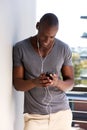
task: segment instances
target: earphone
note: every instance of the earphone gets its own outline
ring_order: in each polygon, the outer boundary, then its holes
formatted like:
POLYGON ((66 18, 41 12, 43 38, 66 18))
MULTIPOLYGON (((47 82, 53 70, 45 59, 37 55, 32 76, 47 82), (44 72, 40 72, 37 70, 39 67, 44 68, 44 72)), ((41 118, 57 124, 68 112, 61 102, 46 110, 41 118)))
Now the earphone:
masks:
POLYGON ((37 26, 37 29, 39 29, 39 26, 37 26))
POLYGON ((36 25, 36 28, 39 29, 39 21, 36 25))

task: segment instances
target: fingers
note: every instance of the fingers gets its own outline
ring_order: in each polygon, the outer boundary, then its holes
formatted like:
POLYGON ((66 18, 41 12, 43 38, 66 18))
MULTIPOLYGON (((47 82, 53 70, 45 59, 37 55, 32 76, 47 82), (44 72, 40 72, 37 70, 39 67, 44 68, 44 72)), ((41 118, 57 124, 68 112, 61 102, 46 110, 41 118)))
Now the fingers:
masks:
POLYGON ((47 85, 51 83, 50 79, 46 76, 47 75, 43 73, 43 75, 42 73, 39 77, 39 81, 42 87, 44 87, 49 86, 47 85))
POLYGON ((55 85, 58 81, 58 75, 56 74, 50 74, 50 76, 45 74, 44 72, 43 75, 42 73, 39 77, 39 80, 40 86, 44 87, 51 86, 55 86, 55 85), (51 75, 51 79, 50 77, 51 75))

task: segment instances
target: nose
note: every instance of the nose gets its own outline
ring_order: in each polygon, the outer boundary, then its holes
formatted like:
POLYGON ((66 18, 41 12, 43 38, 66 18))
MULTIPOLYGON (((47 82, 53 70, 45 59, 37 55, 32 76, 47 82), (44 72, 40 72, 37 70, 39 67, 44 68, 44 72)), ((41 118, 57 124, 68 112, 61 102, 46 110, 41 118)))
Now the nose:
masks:
POLYGON ((47 43, 51 42, 50 41, 50 38, 49 37, 45 37, 45 40, 43 40, 47 43))

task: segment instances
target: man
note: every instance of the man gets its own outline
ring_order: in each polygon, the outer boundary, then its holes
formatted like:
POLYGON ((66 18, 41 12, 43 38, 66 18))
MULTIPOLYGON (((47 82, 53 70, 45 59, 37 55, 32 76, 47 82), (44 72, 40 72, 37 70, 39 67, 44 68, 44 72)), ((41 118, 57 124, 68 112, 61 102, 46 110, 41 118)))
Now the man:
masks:
POLYGON ((13 67, 13 82, 16 89, 16 90, 25 92, 24 103, 24 115, 25 125, 24 130, 71 130, 72 114, 69 105, 68 99, 67 98, 65 92, 73 88, 74 80, 74 75, 72 63, 72 57, 71 52, 67 44, 66 44, 60 40, 55 38, 57 32, 59 27, 59 23, 58 19, 56 15, 51 13, 46 13, 48 14, 43 15, 39 22, 36 24, 36 28, 38 31, 37 35, 28 38, 21 41, 14 46, 13 53, 13 60, 14 58, 13 67))

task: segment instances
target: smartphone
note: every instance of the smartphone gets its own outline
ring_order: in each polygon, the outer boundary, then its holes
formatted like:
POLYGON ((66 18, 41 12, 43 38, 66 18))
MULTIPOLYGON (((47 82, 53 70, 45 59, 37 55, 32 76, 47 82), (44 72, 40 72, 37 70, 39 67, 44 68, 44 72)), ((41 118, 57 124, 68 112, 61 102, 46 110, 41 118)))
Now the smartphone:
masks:
POLYGON ((52 73, 47 72, 46 75, 48 77, 52 80, 53 80, 52 75, 51 77, 52 73))

